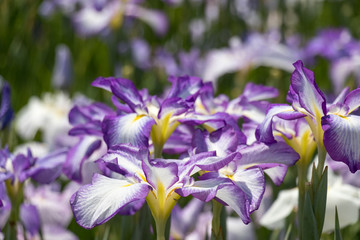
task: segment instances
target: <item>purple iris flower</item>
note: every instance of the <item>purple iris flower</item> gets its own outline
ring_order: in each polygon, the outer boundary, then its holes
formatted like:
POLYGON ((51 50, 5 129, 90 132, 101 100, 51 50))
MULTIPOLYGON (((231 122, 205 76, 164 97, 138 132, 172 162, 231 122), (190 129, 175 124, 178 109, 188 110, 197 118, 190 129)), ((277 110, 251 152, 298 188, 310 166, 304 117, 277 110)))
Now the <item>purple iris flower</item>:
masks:
POLYGON ((266 145, 262 143, 255 143, 250 146, 244 145, 240 145, 237 133, 233 128, 228 126, 211 133, 198 131, 195 133, 194 142, 195 151, 200 152, 215 151, 218 157, 232 156, 235 154, 234 160, 216 171, 207 172, 200 176, 199 180, 190 185, 178 190, 181 196, 186 196, 191 195, 204 201, 209 201, 214 198, 225 205, 229 205, 240 217, 246 224, 250 222, 250 214, 259 207, 265 188, 265 183, 264 172, 266 172, 278 186, 282 182, 286 173, 287 167, 293 165, 299 159, 299 155, 287 145, 283 143, 278 143, 270 145, 266 145))
MULTIPOLYGON (((107 167, 113 171, 112 178, 97 174, 93 175, 93 180, 91 184, 82 187, 71 197, 71 204, 76 221, 84 228, 91 228, 107 221, 124 208, 130 204, 136 203, 140 201, 146 200, 157 223, 164 224, 169 216, 172 209, 180 196, 177 194, 178 190, 194 181, 191 176, 200 170, 213 171, 222 167, 233 159, 233 157, 218 158, 214 158, 214 152, 210 152, 192 155, 190 157, 182 159, 151 159, 148 149, 135 147, 123 144, 115 146, 105 155, 99 160, 105 163, 107 167)), ((135 212, 141 205, 136 204, 135 212)))
POLYGON ((1 93, 0 100, 0 130, 2 130, 7 126, 8 126, 11 121, 13 117, 13 111, 11 105, 11 92, 9 84, 5 81, 3 80, 1 76, 0 77, 0 89, 1 93))
POLYGON ((104 139, 109 148, 112 146, 123 143, 129 143, 135 146, 143 146, 148 147, 150 136, 157 155, 167 140, 180 123, 180 121, 186 119, 190 111, 193 110, 193 104, 203 86, 201 79, 193 77, 183 76, 185 77, 170 77, 169 80, 173 83, 166 97, 162 99, 157 97, 150 96, 145 90, 138 91, 132 82, 126 79, 116 78, 99 78, 93 82, 93 86, 100 87, 112 92, 114 94, 113 101, 118 110, 118 115, 107 115, 102 122, 102 130, 104 134, 104 139), (120 104, 119 100, 125 102, 120 104))
POLYGON ((331 158, 335 160, 344 162, 348 165, 351 172, 356 172, 360 167, 360 153, 358 149, 357 144, 360 138, 360 134, 358 130, 359 116, 352 114, 360 105, 360 88, 356 89, 348 94, 346 88, 332 104, 327 104, 325 97, 316 84, 313 72, 303 66, 302 61, 294 62, 295 70, 291 78, 291 83, 288 95, 288 101, 292 102, 292 107, 285 105, 273 105, 269 108, 267 117, 258 130, 258 137, 260 141, 269 142, 274 142, 272 121, 276 117, 287 120, 292 120, 304 117, 312 131, 313 136, 316 142, 322 142, 331 158))

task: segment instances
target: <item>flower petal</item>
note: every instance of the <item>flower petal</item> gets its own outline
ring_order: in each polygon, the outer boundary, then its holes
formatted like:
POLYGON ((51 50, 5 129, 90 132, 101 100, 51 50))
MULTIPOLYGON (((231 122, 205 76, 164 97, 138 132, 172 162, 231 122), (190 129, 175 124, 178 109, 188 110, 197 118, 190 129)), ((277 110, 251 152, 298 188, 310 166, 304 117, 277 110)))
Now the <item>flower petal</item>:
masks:
POLYGON ((274 137, 273 134, 273 119, 274 117, 278 117, 284 119, 291 120, 303 117, 305 116, 304 114, 297 112, 295 112, 291 106, 284 104, 273 104, 269 106, 265 119, 259 126, 256 131, 256 136, 257 140, 266 143, 272 143, 276 142, 274 137))
POLYGON ((346 97, 343 103, 349 107, 349 111, 346 113, 349 114, 357 109, 360 105, 360 88, 357 88, 349 93, 346 97))
POLYGON ((360 150, 359 146, 360 138, 360 116, 351 116, 343 117, 332 114, 322 117, 322 125, 324 132, 324 143, 325 147, 332 159, 337 161, 341 161, 345 163, 349 166, 350 171, 353 173, 360 169, 360 150))
POLYGON ((265 189, 265 180, 263 171, 259 168, 252 168, 254 169, 249 169, 245 170, 241 169, 237 170, 233 176, 231 178, 236 185, 238 187, 243 191, 248 200, 250 204, 249 209, 250 213, 257 209, 258 209, 259 206, 263 196, 265 189))
POLYGON ((143 147, 148 147, 149 143, 150 132, 152 127, 155 123, 154 119, 148 116, 144 115, 139 115, 135 113, 128 114, 119 116, 106 116, 102 124, 103 131, 104 135, 104 139, 108 146, 110 148, 115 145, 123 143, 129 143, 135 146, 143 147))
POLYGON ((137 200, 144 199, 147 195, 149 191, 149 186, 146 184, 130 182, 128 179, 113 179, 97 174, 95 174, 91 185, 86 185, 80 188, 72 197, 70 201, 75 218, 78 224, 87 229, 90 229, 107 221, 128 204, 137 200))
POLYGON ((296 110, 298 104, 307 111, 306 115, 307 114, 314 116, 322 116, 327 113, 326 106, 326 102, 325 98, 323 94, 320 90, 315 82, 314 73, 308 69, 304 67, 302 61, 299 60, 293 64, 295 69, 291 77, 291 82, 289 94, 294 96, 292 103, 296 110))
POLYGON ((232 185, 227 185, 217 191, 216 197, 229 206, 236 212, 245 224, 247 224, 251 222, 251 220, 249 214, 250 204, 244 192, 239 190, 238 186, 232 185))
POLYGON ((90 158, 93 153, 100 148, 103 143, 98 138, 91 136, 85 136, 80 138, 78 142, 69 150, 63 167, 63 171, 66 176, 70 179, 80 182, 82 181, 81 171, 84 161, 90 158))

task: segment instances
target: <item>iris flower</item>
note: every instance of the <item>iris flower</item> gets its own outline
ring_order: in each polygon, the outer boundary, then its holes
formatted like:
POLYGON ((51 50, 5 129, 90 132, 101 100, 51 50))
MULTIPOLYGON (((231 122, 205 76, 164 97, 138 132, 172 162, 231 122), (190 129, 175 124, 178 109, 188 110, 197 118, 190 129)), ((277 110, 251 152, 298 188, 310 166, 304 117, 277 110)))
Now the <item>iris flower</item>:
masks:
POLYGON ((222 158, 214 157, 215 153, 211 152, 196 154, 184 159, 151 159, 150 154, 147 148, 140 148, 123 144, 115 146, 105 155, 99 160, 105 163, 107 167, 113 171, 112 178, 104 176, 99 174, 95 174, 91 184, 83 186, 73 195, 70 201, 76 221, 83 227, 88 229, 105 222, 131 204, 134 206, 133 211, 138 210, 145 199, 148 204, 156 223, 158 237, 164 234, 164 227, 173 207, 179 198, 178 190, 190 184, 194 181, 191 176, 201 170, 210 171, 214 171, 222 167, 226 164, 233 160, 234 156, 222 158))

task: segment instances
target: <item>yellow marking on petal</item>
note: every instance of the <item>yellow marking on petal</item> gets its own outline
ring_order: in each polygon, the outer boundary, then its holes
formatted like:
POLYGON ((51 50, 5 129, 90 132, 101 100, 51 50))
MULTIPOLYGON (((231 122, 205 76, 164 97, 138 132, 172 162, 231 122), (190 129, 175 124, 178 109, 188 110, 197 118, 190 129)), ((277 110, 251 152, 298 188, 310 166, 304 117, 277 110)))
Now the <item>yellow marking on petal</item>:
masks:
POLYGON ((144 114, 140 114, 142 115, 138 115, 132 120, 132 124, 133 123, 145 116, 147 115, 144 114))

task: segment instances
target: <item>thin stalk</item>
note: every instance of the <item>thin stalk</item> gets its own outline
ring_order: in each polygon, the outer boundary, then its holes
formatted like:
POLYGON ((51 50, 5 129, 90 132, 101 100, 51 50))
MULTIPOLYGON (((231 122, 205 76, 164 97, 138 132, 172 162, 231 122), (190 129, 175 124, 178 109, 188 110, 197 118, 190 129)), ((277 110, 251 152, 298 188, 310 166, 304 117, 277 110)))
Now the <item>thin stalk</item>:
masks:
POLYGON ((213 214, 212 223, 212 228, 211 239, 214 240, 218 240, 223 239, 222 235, 221 220, 221 213, 223 209, 223 205, 218 202, 214 200, 212 201, 213 207, 213 211, 212 209, 213 214))
MULTIPOLYGON (((298 165, 297 171, 298 169, 298 189, 299 193, 298 198, 298 215, 299 229, 302 229, 303 223, 303 214, 304 210, 305 194, 306 181, 307 171, 307 166, 305 166, 301 164, 302 165, 298 165)), ((299 239, 302 239, 301 232, 300 230, 299 233, 299 239)), ((301 159, 298 161, 302 161, 301 159)))

